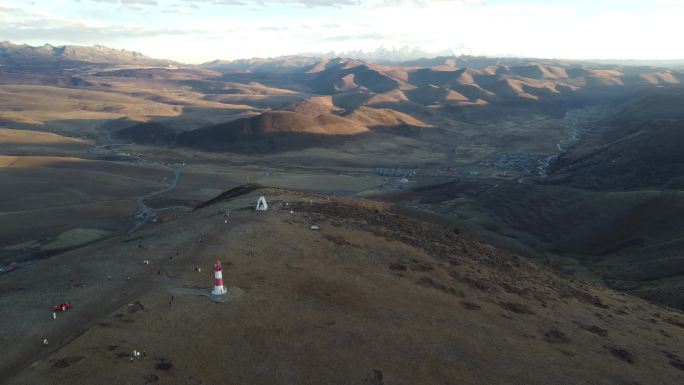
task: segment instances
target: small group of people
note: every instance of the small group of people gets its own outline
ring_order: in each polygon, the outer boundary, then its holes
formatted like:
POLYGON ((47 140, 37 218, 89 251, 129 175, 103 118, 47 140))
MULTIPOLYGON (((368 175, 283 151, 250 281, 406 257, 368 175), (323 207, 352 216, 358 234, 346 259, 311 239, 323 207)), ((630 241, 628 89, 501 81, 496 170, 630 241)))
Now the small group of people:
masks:
POLYGON ((132 363, 134 359, 143 358, 147 357, 146 356, 146 352, 142 352, 135 350, 134 350, 130 358, 130 360, 132 363))
POLYGON ((218 210, 218 214, 223 216, 224 220, 224 223, 228 224, 228 218, 230 215, 230 211, 227 211, 223 208, 219 208, 218 210))

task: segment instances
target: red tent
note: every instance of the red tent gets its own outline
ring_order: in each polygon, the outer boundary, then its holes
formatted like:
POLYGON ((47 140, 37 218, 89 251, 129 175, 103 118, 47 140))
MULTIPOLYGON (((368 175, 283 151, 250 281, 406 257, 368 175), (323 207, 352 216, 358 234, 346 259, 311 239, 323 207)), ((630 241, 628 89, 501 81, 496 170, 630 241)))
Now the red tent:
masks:
POLYGON ((72 306, 70 303, 66 302, 67 303, 62 303, 53 307, 53 310, 57 312, 63 312, 69 310, 72 306))

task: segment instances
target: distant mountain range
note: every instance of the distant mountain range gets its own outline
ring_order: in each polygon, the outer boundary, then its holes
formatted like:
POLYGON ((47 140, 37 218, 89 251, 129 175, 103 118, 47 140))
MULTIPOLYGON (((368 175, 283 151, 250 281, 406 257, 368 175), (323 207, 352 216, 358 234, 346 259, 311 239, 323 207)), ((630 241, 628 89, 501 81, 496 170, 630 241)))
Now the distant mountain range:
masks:
MULTIPOLYGON (((684 73, 665 69, 568 63, 556 60, 506 59, 463 56, 416 60, 392 66, 345 58, 328 58, 322 59, 293 56, 271 59, 254 59, 225 62, 218 61, 199 67, 188 67, 186 71, 200 71, 191 83, 196 91, 209 92, 219 98, 230 96, 232 101, 250 104, 253 96, 272 93, 266 87, 289 87, 315 97, 303 97, 294 104, 277 106, 258 115, 200 128, 177 135, 171 130, 155 125, 141 124, 119 133, 122 138, 138 143, 169 143, 211 151, 255 154, 280 152, 335 143, 380 132, 395 135, 419 135, 426 125, 416 117, 442 110, 488 117, 509 115, 516 110, 562 117, 569 108, 614 102, 641 90, 680 87, 684 82, 684 73), (249 88, 224 85, 225 80, 249 83, 249 88)), ((179 70, 152 69, 99 72, 100 77, 117 76, 163 79, 169 71, 178 74, 179 70)), ((645 111, 664 104, 656 100, 645 111)), ((575 167, 577 160, 561 158, 575 167)), ((587 178, 596 176, 590 166, 587 178)), ((556 180, 568 177, 553 175, 556 180)))
POLYGON ((441 50, 436 52, 429 52, 416 47, 404 46, 399 48, 389 47, 383 47, 370 51, 354 50, 339 52, 300 54, 304 56, 308 56, 325 58, 336 57, 336 56, 369 61, 382 64, 397 63, 406 61, 426 58, 447 57, 451 57, 468 55, 471 53, 461 47, 450 49, 441 50))
MULTIPOLYGON (((588 61, 513 57, 492 57, 468 55, 461 49, 452 49, 435 52, 429 52, 413 47, 406 46, 399 48, 391 48, 381 47, 373 51, 365 51, 357 50, 341 52, 315 53, 306 53, 280 56, 271 58, 253 58, 230 60, 219 59, 200 64, 200 67, 227 72, 251 72, 288 73, 305 72, 323 62, 335 61, 343 58, 375 64, 405 67, 432 67, 477 69, 492 66, 519 66, 533 64, 544 64, 561 66, 593 64, 611 67, 618 66, 635 67, 684 68, 684 60, 594 60, 588 61)), ((148 57, 139 52, 112 48, 100 45, 87 46, 71 45, 56 46, 49 44, 34 46, 5 41, 0 43, 0 65, 44 65, 88 63, 119 65, 164 66, 182 64, 171 60, 148 57)))
POLYGON ((684 69, 684 59, 678 60, 631 60, 609 59, 583 60, 534 58, 530 57, 513 57, 509 56, 495 57, 474 55, 458 50, 448 50, 432 53, 409 47, 405 47, 398 49, 389 49, 382 47, 374 51, 354 51, 319 53, 303 53, 266 58, 254 58, 230 60, 223 60, 219 59, 200 64, 202 67, 226 71, 245 72, 278 72, 283 73, 299 71, 308 65, 312 65, 318 62, 343 58, 367 62, 375 64, 397 66, 433 67, 440 66, 462 68, 481 68, 500 65, 515 66, 541 63, 560 66, 585 65, 612 67, 650 67, 676 69, 684 69))
POLYGON ((451 55, 430 57, 426 56, 398 61, 375 58, 359 58, 352 55, 334 55, 324 54, 319 56, 295 55, 282 56, 273 58, 259 58, 228 60, 216 60, 201 64, 201 67, 227 72, 257 73, 257 72, 280 73, 315 72, 315 68, 320 68, 321 63, 338 63, 342 61, 348 61, 387 65, 395 67, 439 67, 443 69, 469 68, 476 69, 499 65, 512 66, 517 66, 542 63, 561 66, 569 66, 570 62, 559 60, 550 60, 526 58, 499 58, 479 56, 470 56, 466 55, 456 56, 451 55))
POLYGON ((83 63, 144 65, 165 66, 175 64, 175 62, 168 60, 150 58, 138 52, 111 48, 100 45, 88 46, 69 45, 55 46, 48 44, 40 46, 32 46, 24 44, 14 44, 10 42, 0 42, 0 64, 7 65, 29 65, 83 63))

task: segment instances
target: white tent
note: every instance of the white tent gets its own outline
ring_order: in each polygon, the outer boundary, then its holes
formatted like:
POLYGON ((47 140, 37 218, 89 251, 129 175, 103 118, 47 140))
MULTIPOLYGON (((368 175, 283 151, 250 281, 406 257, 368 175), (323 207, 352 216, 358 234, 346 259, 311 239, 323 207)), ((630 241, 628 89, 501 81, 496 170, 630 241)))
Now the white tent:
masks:
POLYGON ((258 200, 256 207, 256 210, 259 211, 264 211, 268 209, 268 206, 266 200, 264 196, 261 196, 258 200))

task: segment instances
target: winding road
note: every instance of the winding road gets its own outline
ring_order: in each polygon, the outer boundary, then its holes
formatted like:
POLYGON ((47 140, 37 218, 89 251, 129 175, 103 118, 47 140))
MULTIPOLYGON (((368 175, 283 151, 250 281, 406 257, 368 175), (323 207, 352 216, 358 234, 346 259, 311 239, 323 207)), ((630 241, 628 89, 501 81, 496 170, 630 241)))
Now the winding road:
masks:
MULTIPOLYGON (((561 155, 567 151, 571 145, 579 141, 585 132, 587 123, 593 122, 605 117, 606 112, 595 107, 579 109, 568 111, 566 114, 565 119, 567 123, 566 127, 569 131, 569 136, 556 143, 556 146, 559 151, 558 153, 549 155, 539 161, 537 168, 537 177, 543 178, 547 176, 551 163, 561 155)), ((518 178, 518 183, 525 183, 530 178, 535 178, 529 175, 518 178)))
MULTIPOLYGON (((174 170, 173 177, 169 186, 160 189, 138 197, 134 197, 133 200, 138 207, 139 212, 136 216, 136 222, 131 229, 128 230, 127 234, 131 234, 144 225, 150 222, 154 217, 153 209, 146 205, 144 200, 159 195, 172 190, 176 188, 179 180, 181 172, 186 163, 177 163, 174 170)), ((103 132, 105 136, 105 143, 95 147, 99 149, 109 148, 113 151, 118 154, 117 149, 111 149, 111 147, 118 146, 125 146, 132 145, 132 143, 113 143, 110 132, 103 128, 101 124, 97 124, 96 130, 103 132)), ((151 164, 156 165, 161 163, 159 162, 151 162, 136 154, 128 154, 129 157, 132 157, 138 160, 138 165, 151 164)))
POLYGON ((570 132, 570 136, 559 141, 556 146, 560 153, 550 155, 542 160, 537 168, 537 174, 542 177, 547 176, 550 165, 552 161, 568 150, 568 146, 578 141, 580 137, 580 132, 578 128, 580 122, 580 118, 578 114, 573 112, 572 114, 568 112, 565 118, 568 123, 567 126, 570 132))
POLYGON ((153 218, 154 214, 152 209, 144 203, 144 200, 175 189, 177 186, 183 166, 183 164, 177 164, 175 169, 173 178, 169 186, 163 188, 133 199, 141 211, 141 213, 135 216, 140 219, 136 223, 127 233, 130 234, 134 232, 142 226, 149 222, 153 218))

